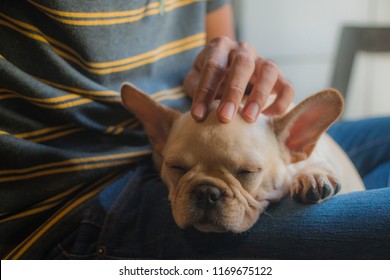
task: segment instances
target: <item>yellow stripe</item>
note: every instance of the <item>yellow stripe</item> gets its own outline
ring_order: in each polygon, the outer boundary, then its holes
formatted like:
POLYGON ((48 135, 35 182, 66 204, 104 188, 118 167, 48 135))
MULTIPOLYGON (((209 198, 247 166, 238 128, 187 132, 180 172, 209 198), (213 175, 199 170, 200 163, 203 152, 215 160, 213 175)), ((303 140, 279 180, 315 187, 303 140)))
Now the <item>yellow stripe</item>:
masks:
MULTIPOLYGON (((65 125, 61 126, 53 127, 30 132, 23 133, 12 135, 15 137, 25 139, 29 138, 28 140, 36 143, 50 140, 75 133, 84 130, 83 128, 78 128, 73 125, 65 125), (50 133, 61 130, 66 128, 71 128, 71 129, 53 134, 31 139, 32 137, 50 133)), ((184 87, 181 86, 167 90, 163 90, 151 95, 152 98, 159 102, 170 99, 170 100, 177 99, 184 97, 186 95, 182 91, 184 87)), ((106 133, 110 133, 114 135, 117 135, 123 132, 126 127, 135 127, 140 123, 133 119, 129 119, 131 120, 126 120, 113 126, 109 126, 106 131, 106 133)), ((14 92, 8 96, 11 97, 15 97, 27 99, 32 100, 46 101, 46 102, 59 100, 62 97, 43 99, 24 97, 14 92)), ((54 105, 46 106, 41 104, 37 104, 38 106, 50 108, 57 107, 55 108, 66 107, 70 107, 76 104, 72 102, 68 102, 67 105, 62 104, 58 105, 54 105)), ((0 93, 3 92, 13 92, 5 89, 0 89, 0 93)), ((64 100, 68 99, 73 95, 64 96, 64 100)), ((0 134, 11 134, 4 131, 0 131, 0 134)), ((68 88, 67 86, 58 85, 61 87, 68 88)), ((44 82, 52 83, 52 82, 44 80, 44 82)), ((80 89, 76 89, 76 90, 84 91, 80 89)), ((116 92, 110 92, 116 94, 116 92)), ((82 99, 81 102, 85 102, 82 99)))
POLYGON ((108 90, 95 91, 77 88, 72 87, 56 83, 39 77, 35 77, 39 80, 44 83, 59 89, 78 94, 87 98, 95 101, 108 102, 120 103, 121 102, 121 98, 119 94, 119 92, 108 90))
POLYGON ((27 1, 43 10, 52 14, 61 16, 65 17, 80 18, 107 18, 118 17, 129 16, 141 13, 150 8, 156 7, 160 6, 158 2, 151 3, 138 9, 122 11, 106 12, 68 12, 52 9, 34 2, 35 1, 29 0, 27 0, 27 1))
MULTIPOLYGON (((81 100, 73 101, 61 104, 52 104, 48 105, 42 104, 35 102, 30 102, 40 107, 50 109, 65 109, 81 105, 92 102, 92 100, 83 99, 79 99, 81 100)), ((21 99, 25 99, 26 98, 20 97, 21 99)))
POLYGON ((8 254, 4 259, 17 259, 23 255, 28 249, 30 247, 47 231, 57 223, 61 219, 67 214, 79 205, 86 201, 98 193, 113 182, 120 178, 122 175, 122 173, 114 175, 116 176, 106 182, 103 181, 110 177, 108 175, 102 179, 98 181, 97 185, 98 187, 90 192, 72 202, 71 202, 62 209, 55 214, 50 220, 39 228, 33 233, 24 241, 8 254), (102 185, 98 186, 101 182, 105 182, 102 185))
POLYGON ((201 33, 162 46, 158 48, 148 52, 128 58, 110 62, 94 63, 88 63, 84 61, 81 61, 70 55, 58 49, 53 49, 57 54, 75 63, 84 69, 92 73, 101 74, 106 74, 128 70, 130 70, 159 60, 168 56, 176 54, 197 47, 204 45, 205 41, 205 33, 201 33), (93 69, 95 68, 105 68, 104 69, 93 69), (103 67, 115 66, 108 68, 103 67))
POLYGON ((85 184, 79 184, 67 190, 54 196, 49 198, 46 200, 39 203, 38 205, 46 204, 52 202, 58 201, 58 200, 62 199, 70 194, 75 191, 82 188, 81 187, 85 184))
POLYGON ((126 119, 126 120, 119 123, 115 125, 111 126, 110 126, 106 129, 105 133, 109 134, 111 133, 115 135, 116 135, 115 131, 119 129, 121 129, 128 125, 132 123, 137 122, 137 120, 135 119, 126 119))
POLYGON ((85 94, 95 96, 112 96, 117 97, 119 96, 119 92, 109 90, 95 91, 88 90, 76 88, 60 84, 54 82, 38 77, 36 77, 36 78, 44 83, 60 89, 66 90, 72 92, 81 94, 85 94))
POLYGON ((184 89, 183 85, 178 87, 166 90, 161 91, 151 95, 151 96, 155 101, 160 102, 166 100, 174 100, 182 98, 186 96, 185 91, 184 93, 184 89))
MULTIPOLYGON (((43 35, 37 28, 33 26, 11 18, 1 13, 0 14, 4 17, 16 24, 20 25, 34 31, 41 33, 43 36, 39 36, 40 41, 47 43, 49 42, 53 43, 77 56, 86 66, 97 68, 103 68, 131 63, 140 60, 147 58, 156 54, 157 53, 162 52, 168 49, 174 48, 189 42, 196 40, 201 39, 205 40, 206 36, 204 32, 193 35, 164 45, 154 50, 138 55, 131 57, 109 62, 88 62, 81 58, 77 52, 65 45, 47 36, 43 35)), ((7 26, 13 26, 8 24, 8 23, 0 20, 2 22, 7 23, 7 26)), ((21 30, 17 28, 17 31, 22 31, 21 30)), ((23 35, 25 34, 23 30, 23 35)), ((35 33, 31 35, 36 35, 35 33)), ((29 35, 32 33, 28 33, 29 35)))
POLYGON ((158 99, 160 96, 169 95, 176 93, 180 91, 184 90, 183 86, 179 86, 177 87, 160 91, 150 95, 153 99, 158 99))
POLYGON ((21 27, 28 29, 31 31, 39 33, 41 35, 39 35, 32 33, 28 33, 15 26, 11 25, 8 23, 4 21, 0 20, 0 24, 2 24, 28 37, 45 43, 50 45, 53 49, 53 50, 57 50, 56 46, 55 45, 71 53, 77 57, 77 58, 85 63, 88 63, 74 50, 68 46, 42 33, 39 29, 34 26, 13 18, 9 17, 9 16, 2 13, 0 13, 0 15, 15 24, 20 26, 21 27), (52 45, 48 44, 51 43, 52 45))
POLYGON ((74 94, 70 94, 58 97, 48 98, 36 98, 25 96, 17 92, 5 89, 2 89, 3 92, 6 91, 10 93, 2 97, 0 99, 13 98, 17 98, 25 100, 30 101, 30 103, 34 104, 40 107, 51 109, 65 109, 85 104, 92 102, 91 99, 82 98, 78 95, 74 94), (65 103, 55 104, 49 104, 52 103, 56 103, 61 102, 71 100, 65 103))
MULTIPOLYGON (((160 3, 152 3, 145 7, 136 10, 130 11, 115 12, 99 13, 80 13, 64 12, 56 10, 51 9, 40 5, 39 7, 44 10, 48 16, 59 22, 70 25, 90 26, 103 25, 109 25, 129 23, 139 21, 145 17, 160 14, 160 3), (57 16, 77 18, 89 18, 93 17, 94 19, 90 20, 70 19, 65 19, 57 16), (118 18, 111 18, 116 16, 118 18), (105 18, 109 18, 111 19, 103 19, 105 18)), ((169 12, 175 9, 198 2, 205 1, 203 0, 182 0, 180 1, 167 1, 164 7, 164 12, 169 12)), ((39 5, 31 1, 29 2, 37 6, 39 5)))
POLYGON ((29 33, 7 22, 0 20, 0 23, 28 37, 42 42, 47 44, 52 43, 51 47, 58 55, 75 63, 87 71, 98 74, 106 74, 129 70, 154 62, 165 57, 179 53, 197 47, 204 45, 206 39, 206 35, 204 32, 166 44, 154 50, 135 56, 114 61, 106 62, 89 62, 84 60, 79 54, 69 47, 48 36, 41 33, 36 27, 22 22, 0 13, 0 15, 18 25, 36 32, 38 32, 43 35, 40 35, 29 33), (68 54, 62 50, 58 49, 55 45, 69 52, 68 54), (93 68, 106 68, 104 69, 91 69, 93 68), (123 65, 125 64, 131 64, 129 65, 123 65))
POLYGON ((20 94, 16 92, 11 92, 13 93, 24 99, 36 102, 43 103, 57 103, 80 98, 80 96, 75 94, 69 94, 62 96, 58 97, 40 98, 29 97, 24 95, 20 95, 20 94))
POLYGON ((44 108, 53 109, 67 109, 73 107, 78 106, 92 102, 92 100, 82 99, 74 101, 56 105, 54 104, 48 105, 40 104, 33 102, 35 104, 40 107, 44 108))
POLYGON ((185 93, 179 93, 177 94, 168 96, 164 96, 160 98, 156 99, 156 101, 161 102, 165 100, 175 100, 183 98, 187 96, 185 93))
MULTIPOLYGON (((185 95, 183 92, 184 89, 182 85, 177 87, 160 91, 150 95, 154 100, 159 101, 171 99, 176 99, 184 97, 185 95)), ((106 129, 106 133, 109 134, 118 135, 124 131, 124 129, 129 128, 131 129, 139 125, 139 121, 135 119, 128 119, 126 120, 121 122, 115 125, 111 126, 110 126, 106 129)))
POLYGON ((113 135, 118 135, 123 132, 123 130, 126 128, 124 127, 120 127, 116 129, 113 133, 113 135))
POLYGON ((114 135, 118 135, 123 132, 125 128, 127 128, 131 129, 136 127, 141 123, 138 120, 134 119, 133 120, 118 127, 111 133, 114 135))
POLYGON ((43 103, 56 103, 66 101, 68 100, 80 98, 80 95, 70 94, 58 97, 46 98, 36 98, 25 96, 21 94, 11 90, 5 89, 0 89, 0 93, 2 92, 6 92, 10 93, 7 95, 14 97, 16 97, 32 101, 43 103))
POLYGON ((15 134, 10 134, 9 132, 1 131, 0 130, 0 135, 4 134, 5 135, 11 135, 14 137, 27 140, 28 141, 36 143, 47 141, 59 138, 65 136, 73 134, 85 130, 85 128, 79 128, 74 125, 62 125, 64 126, 53 127, 39 130, 25 133, 15 134), (70 129, 62 131, 56 132, 56 131, 64 129, 65 128, 70 128, 70 129), (43 135, 45 134, 50 134, 48 135, 43 135))
POLYGON ((150 10, 142 14, 135 16, 124 18, 115 19, 97 20, 72 20, 59 18, 50 14, 47 14, 49 17, 61 23, 69 25, 86 26, 97 26, 112 25, 130 23, 142 20, 144 17, 148 16, 157 15, 160 13, 159 9, 153 9, 155 10, 150 10))
MULTIPOLYGON (((72 60, 74 62, 78 60, 82 63, 89 67, 106 67, 112 65, 118 65, 123 64, 121 60, 127 60, 128 58, 116 61, 110 62, 94 63, 96 62, 89 62, 83 59, 84 58, 74 50, 68 46, 42 33, 39 29, 34 26, 10 17, 0 12, 0 16, 1 16, 12 22, 17 25, 35 32, 39 33, 39 35, 34 33, 29 33, 11 24, 0 19, 0 23, 32 39, 34 39, 50 45, 55 52, 60 55, 64 53, 64 52, 56 47, 59 47, 75 56, 76 58, 73 57, 72 60)), ((65 53, 68 57, 70 55, 65 53)))
POLYGON ((12 18, 5 14, 0 12, 0 16, 1 16, 14 23, 18 25, 27 29, 29 29, 36 32, 41 33, 41 31, 39 29, 32 25, 16 19, 12 18))
POLYGON ((54 196, 44 201, 43 201, 37 205, 32 209, 15 214, 2 220, 0 220, 0 224, 3 223, 13 220, 19 219, 39 213, 43 212, 49 209, 54 207, 63 201, 57 201, 61 199, 62 199, 70 194, 80 188, 84 184, 79 184, 75 186, 64 192, 54 196), (38 207, 40 206, 38 205, 44 205, 42 206, 38 207))
POLYGON ((133 63, 142 60, 147 59, 156 55, 157 54, 162 53, 171 49, 174 49, 195 41, 201 40, 205 41, 206 33, 202 32, 197 34, 189 36, 179 40, 168 43, 155 49, 138 55, 123 59, 109 62, 93 63, 88 64, 92 67, 99 68, 104 68, 114 66, 118 66, 133 63))
POLYGON ((64 125, 52 127, 47 128, 34 131, 23 133, 13 135, 18 138, 28 138, 36 136, 40 136, 40 135, 49 133, 63 129, 73 127, 75 126, 72 124, 66 124, 68 125, 64 125))
POLYGON ((8 99, 10 98, 14 98, 15 96, 16 95, 9 93, 13 91, 11 91, 7 89, 4 89, 0 88, 0 100, 8 99))
POLYGON ((151 57, 142 61, 128 65, 101 70, 87 69, 88 68, 82 66, 84 69, 92 73, 101 74, 108 74, 117 72, 121 72, 131 70, 145 65, 150 64, 167 57, 186 51, 194 48, 199 47, 204 45, 205 41, 203 39, 168 51, 162 53, 158 53, 153 57, 151 57))
POLYGON ((42 176, 53 175, 62 173, 66 173, 85 170, 97 169, 118 166, 127 165, 134 162, 136 160, 132 159, 127 159, 129 160, 123 160, 107 162, 91 164, 86 164, 77 166, 67 167, 49 170, 46 170, 29 174, 18 176, 13 176, 2 178, 0 178, 0 183, 14 181, 24 180, 42 176))
POLYGON ((32 139, 29 139, 29 141, 36 143, 47 141, 59 138, 65 136, 73 134, 85 130, 85 128, 76 128, 64 131, 63 131, 49 135, 36 138, 32 139))
MULTIPOLYGON (((85 61, 81 55, 80 55, 74 50, 70 47, 64 44, 53 38, 42 33, 39 29, 32 25, 28 24, 16 19, 10 17, 0 12, 0 15, 13 23, 29 30, 35 32, 39 33, 39 35, 32 33, 28 33, 4 21, 0 20, 0 24, 1 23, 13 29, 14 30, 19 32, 28 37, 32 38, 50 45, 54 50, 60 51, 55 46, 59 47, 74 55, 79 60, 83 63, 92 67, 99 67, 99 63, 96 63, 85 61)), ((105 66, 104 62, 102 67, 106 67, 105 66)))
MULTIPOLYGON (((32 39, 34 39, 38 41, 40 41, 44 43, 49 44, 47 40, 43 37, 40 35, 35 34, 27 32, 5 21, 0 19, 0 24, 1 24, 10 28, 32 39)), ((1 12, 0 15, 3 15, 1 12)))
POLYGON ((13 215, 2 220, 0 220, 0 224, 13 220, 19 219, 22 218, 36 214, 43 212, 51 208, 56 207, 54 206, 58 204, 57 202, 55 205, 50 204, 37 208, 32 209, 18 214, 13 215))
POLYGON ((143 156, 151 154, 151 150, 143 150, 145 151, 127 152, 129 153, 115 154, 107 155, 91 157, 71 159, 63 161, 45 164, 35 166, 21 169, 0 170, 0 175, 21 174, 36 171, 53 167, 57 167, 70 165, 81 164, 91 162, 103 161, 112 160, 128 159, 136 157, 143 156))

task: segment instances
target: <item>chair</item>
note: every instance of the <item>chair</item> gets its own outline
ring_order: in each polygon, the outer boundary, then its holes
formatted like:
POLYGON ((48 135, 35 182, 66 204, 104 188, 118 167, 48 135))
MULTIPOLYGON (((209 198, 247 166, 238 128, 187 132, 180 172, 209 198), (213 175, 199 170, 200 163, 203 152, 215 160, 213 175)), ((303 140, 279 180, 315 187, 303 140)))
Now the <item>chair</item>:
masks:
POLYGON ((346 97, 353 64, 355 56, 358 51, 371 52, 390 52, 390 27, 350 26, 344 26, 342 30, 340 41, 338 48, 332 82, 331 85, 342 93, 345 99, 346 97))

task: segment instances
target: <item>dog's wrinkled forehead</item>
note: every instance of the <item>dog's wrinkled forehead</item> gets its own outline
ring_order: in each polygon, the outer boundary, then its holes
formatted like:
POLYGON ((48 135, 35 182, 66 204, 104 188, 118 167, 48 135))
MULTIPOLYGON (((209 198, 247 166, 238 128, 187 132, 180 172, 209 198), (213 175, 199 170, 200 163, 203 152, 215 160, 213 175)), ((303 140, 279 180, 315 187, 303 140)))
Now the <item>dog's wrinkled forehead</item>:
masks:
POLYGON ((201 122, 196 121, 191 117, 190 113, 186 113, 180 116, 173 126, 166 146, 171 154, 184 153, 188 156, 203 157, 208 157, 208 161, 212 157, 226 157, 226 161, 230 158, 237 158, 250 156, 254 157, 259 150, 260 152, 263 145, 265 150, 272 145, 272 133, 271 129, 267 123, 267 119, 265 116, 257 122, 252 124, 245 122, 239 114, 229 123, 225 124, 220 123, 216 115, 215 111, 212 110, 205 121, 201 122), (232 157, 233 153, 238 155, 232 157))

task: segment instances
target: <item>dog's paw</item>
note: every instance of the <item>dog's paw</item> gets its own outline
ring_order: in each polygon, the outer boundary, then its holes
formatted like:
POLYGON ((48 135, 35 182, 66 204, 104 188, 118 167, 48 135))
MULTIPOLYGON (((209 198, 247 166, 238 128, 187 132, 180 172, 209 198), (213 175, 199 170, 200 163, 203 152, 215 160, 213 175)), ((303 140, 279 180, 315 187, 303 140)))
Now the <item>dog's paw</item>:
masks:
POLYGON ((317 203, 322 201, 336 194, 340 191, 341 187, 338 181, 335 177, 329 175, 319 174, 298 174, 295 178, 291 188, 291 194, 294 199, 298 202, 305 203, 317 203))

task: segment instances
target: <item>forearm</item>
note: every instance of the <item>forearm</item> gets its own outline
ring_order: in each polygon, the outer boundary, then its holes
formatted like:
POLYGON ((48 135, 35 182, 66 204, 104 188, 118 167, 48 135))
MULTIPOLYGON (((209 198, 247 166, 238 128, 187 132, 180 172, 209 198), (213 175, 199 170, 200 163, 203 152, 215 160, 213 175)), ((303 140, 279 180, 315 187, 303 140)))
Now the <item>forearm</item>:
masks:
POLYGON ((206 18, 206 24, 207 42, 217 37, 221 36, 225 36, 230 38, 234 40, 236 39, 234 24, 234 19, 233 12, 231 4, 227 4, 214 11, 209 13, 206 18))

